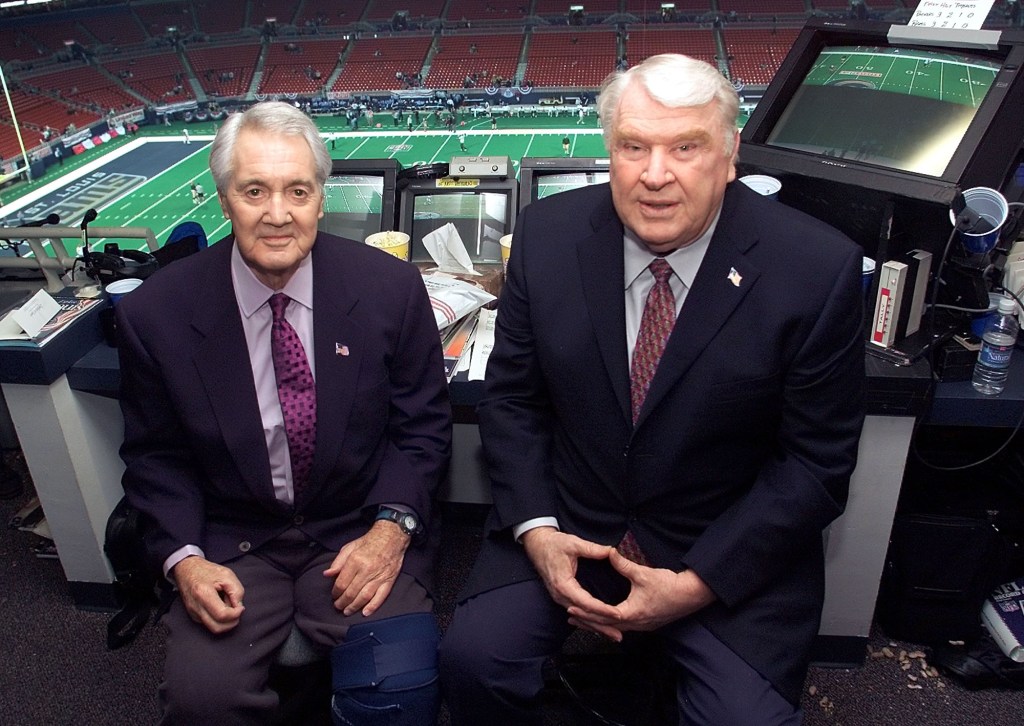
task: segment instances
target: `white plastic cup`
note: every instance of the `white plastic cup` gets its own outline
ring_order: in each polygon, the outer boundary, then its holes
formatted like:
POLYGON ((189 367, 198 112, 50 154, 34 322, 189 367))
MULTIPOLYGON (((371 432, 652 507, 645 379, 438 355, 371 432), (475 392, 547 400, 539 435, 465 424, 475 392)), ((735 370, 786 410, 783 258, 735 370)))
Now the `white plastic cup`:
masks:
POLYGON ((862 281, 863 291, 866 295, 870 288, 876 267, 876 263, 874 259, 864 256, 862 263, 862 281))
POLYGON ((127 278, 108 283, 104 288, 107 293, 112 305, 116 305, 120 299, 143 283, 143 279, 133 278, 127 278))
POLYGON ((773 200, 777 199, 781 188, 781 181, 774 177, 766 175, 745 175, 738 180, 750 188, 765 197, 773 200))
MULTIPOLYGON (((993 227, 990 231, 980 233, 960 232, 959 236, 964 247, 969 254, 983 254, 989 252, 997 243, 1000 235, 1000 231, 1008 217, 1009 207, 1006 199, 1001 193, 993 189, 985 187, 975 187, 962 192, 967 207, 972 210, 993 227)), ((950 214, 951 222, 956 226, 956 216, 951 209, 950 214)))
POLYGON ((499 240, 503 270, 503 274, 507 275, 507 267, 511 249, 513 234, 508 234, 501 237, 499 240))

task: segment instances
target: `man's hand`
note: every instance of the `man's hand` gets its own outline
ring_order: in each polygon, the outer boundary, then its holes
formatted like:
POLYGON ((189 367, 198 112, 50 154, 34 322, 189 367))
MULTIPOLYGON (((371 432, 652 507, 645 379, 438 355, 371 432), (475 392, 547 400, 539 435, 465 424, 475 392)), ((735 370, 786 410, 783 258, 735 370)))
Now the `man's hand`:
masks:
POLYGON ((177 563, 173 568, 172 573, 184 605, 191 618, 215 634, 224 633, 236 627, 244 610, 243 604, 244 588, 232 570, 198 556, 190 556, 177 563))
POLYGON ((590 604, 577 604, 569 607, 570 621, 575 626, 602 634, 617 642, 621 641, 624 631, 650 631, 687 616, 714 602, 716 598, 713 592, 692 569, 681 572, 637 565, 613 549, 609 559, 613 567, 631 582, 631 590, 627 598, 616 605, 610 605, 592 598, 590 604))
POLYGON ((331 594, 336 608, 348 616, 360 610, 365 617, 371 614, 386 600, 399 573, 404 559, 404 554, 410 543, 411 537, 403 532, 396 523, 377 520, 365 535, 343 546, 324 575, 335 579, 331 594))
POLYGON ((521 540, 528 556, 555 602, 568 609, 574 606, 582 607, 585 611, 602 604, 581 586, 576 578, 578 560, 582 558, 595 559, 607 559, 614 548, 587 541, 573 535, 563 533, 552 527, 536 527, 523 534, 521 540))

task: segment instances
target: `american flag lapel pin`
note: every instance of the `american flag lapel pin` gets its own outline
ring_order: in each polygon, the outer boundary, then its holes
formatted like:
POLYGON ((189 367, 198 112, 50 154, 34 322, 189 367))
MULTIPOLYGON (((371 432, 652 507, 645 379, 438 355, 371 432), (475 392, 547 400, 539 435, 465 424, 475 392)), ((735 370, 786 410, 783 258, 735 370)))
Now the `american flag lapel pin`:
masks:
POLYGON ((346 357, 350 355, 350 350, 348 346, 341 343, 336 343, 336 355, 346 357))
POLYGON ((735 287, 739 287, 742 281, 742 277, 735 268, 731 268, 727 278, 735 287))

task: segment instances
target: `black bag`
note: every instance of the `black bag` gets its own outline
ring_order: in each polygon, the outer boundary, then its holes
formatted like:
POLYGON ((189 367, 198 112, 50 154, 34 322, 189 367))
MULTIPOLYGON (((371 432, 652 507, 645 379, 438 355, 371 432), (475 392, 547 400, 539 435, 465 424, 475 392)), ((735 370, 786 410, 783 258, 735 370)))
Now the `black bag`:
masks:
POLYGON ((105 532, 104 551, 114 571, 115 581, 115 591, 122 608, 110 620, 107 627, 107 646, 111 651, 132 642, 146 624, 153 609, 157 608, 155 623, 164 612, 173 591, 148 560, 143 539, 143 525, 141 513, 130 505, 123 496, 109 516, 105 532))
POLYGON ((999 582, 1010 548, 993 521, 981 518, 930 514, 897 515, 893 529, 878 602, 878 620, 888 636, 917 643, 936 644, 951 640, 974 641, 981 633, 979 613, 984 600, 999 582))

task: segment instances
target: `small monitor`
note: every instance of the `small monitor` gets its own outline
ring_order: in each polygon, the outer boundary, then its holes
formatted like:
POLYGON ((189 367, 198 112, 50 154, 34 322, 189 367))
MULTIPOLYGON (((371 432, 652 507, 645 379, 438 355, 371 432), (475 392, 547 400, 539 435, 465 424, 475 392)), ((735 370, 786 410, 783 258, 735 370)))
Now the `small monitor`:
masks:
POLYGON ((520 210, 532 202, 565 191, 591 185, 609 182, 609 159, 601 158, 523 157, 520 166, 520 185, 519 206, 520 210))
POLYGON ((513 232, 516 212, 517 184, 514 179, 444 178, 410 180, 399 192, 399 230, 410 235, 410 258, 412 262, 433 262, 424 244, 425 237, 451 223, 461 239, 472 262, 501 264, 500 237, 513 232))
POLYGON ((332 171, 325 184, 324 216, 320 221, 319 230, 357 241, 363 241, 372 233, 395 229, 396 183, 400 165, 395 159, 348 159, 333 161, 332 171))

